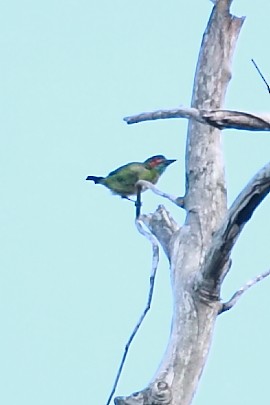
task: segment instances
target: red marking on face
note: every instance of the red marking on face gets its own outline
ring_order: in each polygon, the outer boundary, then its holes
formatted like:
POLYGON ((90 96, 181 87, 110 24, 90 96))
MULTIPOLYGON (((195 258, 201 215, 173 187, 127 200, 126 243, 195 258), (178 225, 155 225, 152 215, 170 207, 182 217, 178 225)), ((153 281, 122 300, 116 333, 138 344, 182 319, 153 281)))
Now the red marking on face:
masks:
POLYGON ((164 161, 164 158, 158 157, 155 158, 149 162, 149 165, 151 168, 155 167, 164 161))

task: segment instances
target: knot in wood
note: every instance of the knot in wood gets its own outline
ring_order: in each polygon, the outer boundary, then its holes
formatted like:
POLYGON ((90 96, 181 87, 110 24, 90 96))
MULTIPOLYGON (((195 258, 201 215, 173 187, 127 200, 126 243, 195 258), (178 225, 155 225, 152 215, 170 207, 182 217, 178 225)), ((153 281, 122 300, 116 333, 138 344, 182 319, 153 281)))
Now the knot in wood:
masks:
POLYGON ((205 303, 209 305, 212 303, 215 303, 220 301, 219 293, 213 290, 212 291, 208 289, 200 288, 198 292, 200 300, 205 303))
POLYGON ((157 381, 151 385, 150 392, 150 398, 148 398, 152 401, 148 403, 150 404, 157 405, 166 405, 170 404, 172 399, 172 395, 171 390, 167 382, 166 382, 162 380, 157 381))

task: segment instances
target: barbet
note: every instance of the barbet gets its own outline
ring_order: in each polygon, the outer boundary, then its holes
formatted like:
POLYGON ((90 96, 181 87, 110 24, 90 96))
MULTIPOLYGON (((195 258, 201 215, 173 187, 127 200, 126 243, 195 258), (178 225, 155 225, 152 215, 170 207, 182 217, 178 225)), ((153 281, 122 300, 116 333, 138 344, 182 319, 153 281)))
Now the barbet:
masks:
POLYGON ((156 184, 162 174, 170 164, 176 161, 175 159, 167 159, 162 155, 157 155, 149 158, 143 162, 134 162, 124 165, 109 173, 106 177, 89 176, 85 179, 95 181, 95 184, 99 184, 103 185, 112 191, 112 193, 116 194, 124 198, 126 198, 137 193, 136 183, 140 180, 145 180, 151 182, 152 184, 156 184))

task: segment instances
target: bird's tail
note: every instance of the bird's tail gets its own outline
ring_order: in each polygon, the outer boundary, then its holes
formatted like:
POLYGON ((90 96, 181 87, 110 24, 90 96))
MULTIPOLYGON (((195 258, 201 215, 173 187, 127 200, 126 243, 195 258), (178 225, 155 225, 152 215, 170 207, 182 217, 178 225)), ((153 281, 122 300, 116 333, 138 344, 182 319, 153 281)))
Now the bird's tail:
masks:
POLYGON ((93 176, 89 176, 85 179, 87 180, 91 180, 94 181, 95 184, 97 184, 101 183, 104 178, 104 177, 93 176))

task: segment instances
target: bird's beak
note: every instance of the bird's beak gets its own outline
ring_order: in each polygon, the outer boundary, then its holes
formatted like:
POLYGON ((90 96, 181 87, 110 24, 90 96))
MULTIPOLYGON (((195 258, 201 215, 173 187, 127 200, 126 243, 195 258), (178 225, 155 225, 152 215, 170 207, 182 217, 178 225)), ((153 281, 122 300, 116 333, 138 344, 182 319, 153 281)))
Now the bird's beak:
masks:
POLYGON ((167 159, 166 162, 167 167, 168 166, 176 161, 176 159, 167 159))

